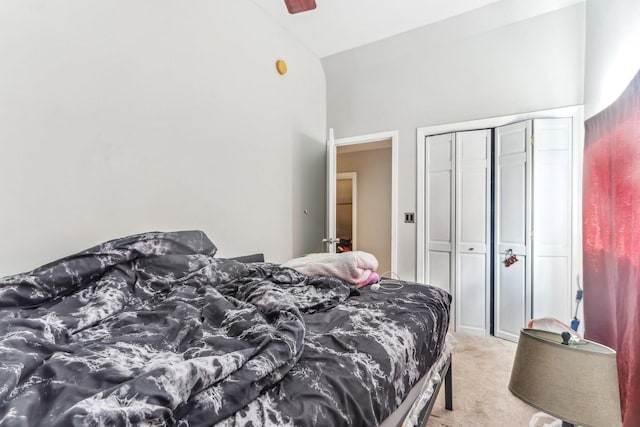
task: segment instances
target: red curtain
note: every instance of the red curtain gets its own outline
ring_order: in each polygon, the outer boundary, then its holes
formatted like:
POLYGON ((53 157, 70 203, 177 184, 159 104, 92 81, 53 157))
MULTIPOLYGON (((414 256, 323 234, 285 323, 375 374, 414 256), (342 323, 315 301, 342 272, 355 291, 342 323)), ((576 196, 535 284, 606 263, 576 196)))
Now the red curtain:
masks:
POLYGON ((640 283, 640 71, 617 101, 585 123, 585 141, 583 187, 584 308, 586 338, 611 347, 617 351, 618 367, 623 423, 625 427, 640 426, 640 283))

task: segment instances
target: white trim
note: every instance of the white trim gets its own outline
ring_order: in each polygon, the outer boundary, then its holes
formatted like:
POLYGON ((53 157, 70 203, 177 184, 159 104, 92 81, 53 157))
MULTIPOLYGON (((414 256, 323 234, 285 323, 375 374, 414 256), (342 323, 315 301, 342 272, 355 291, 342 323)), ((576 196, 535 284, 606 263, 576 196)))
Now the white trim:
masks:
POLYGON ((326 224, 325 237, 322 242, 326 245, 325 250, 329 253, 336 253, 335 237, 336 225, 336 183, 335 179, 337 164, 336 151, 336 147, 333 128, 330 128, 327 143, 327 149, 326 188, 326 224))
POLYGON ((499 127, 507 124, 539 118, 570 117, 582 117, 583 106, 571 106, 566 107, 512 115, 494 117, 490 118, 446 124, 423 127, 417 128, 418 135, 422 134, 426 137, 432 135, 469 130, 474 130, 499 127))
POLYGON ((418 193, 416 208, 416 231, 418 234, 416 238, 417 245, 416 250, 416 281, 422 283, 427 283, 426 272, 427 268, 425 261, 425 255, 427 251, 427 243, 425 239, 426 227, 426 199, 425 195, 426 191, 426 137, 432 134, 429 127, 421 127, 417 129, 417 141, 418 150, 416 171, 418 180, 416 185, 418 193))
POLYGON ((531 234, 533 231, 533 146, 531 140, 533 133, 533 120, 529 120, 527 126, 526 163, 525 169, 526 171, 526 181, 527 183, 525 192, 526 200, 526 230, 529 230, 525 235, 526 256, 525 303, 525 321, 532 319, 532 308, 533 254, 531 234))
MULTIPOLYGON (((426 283, 426 268, 423 257, 426 249, 424 238, 426 214, 424 196, 425 190, 424 175, 426 166, 424 153, 425 137, 433 135, 464 131, 499 127, 511 123, 538 118, 573 117, 575 139, 573 143, 577 151, 583 144, 583 105, 572 106, 546 110, 467 121, 422 127, 417 128, 416 141, 418 149, 417 164, 417 181, 416 230, 417 234, 416 239, 417 244, 416 251, 416 281, 426 283)), ((573 242, 582 241, 582 232, 581 227, 574 226, 573 242)), ((573 275, 581 274, 582 268, 574 259, 573 268, 573 275)), ((581 214, 573 214, 574 224, 581 225, 581 214)), ((581 202, 581 193, 578 198, 576 195, 581 191, 574 191, 573 203, 581 202)), ((574 161, 580 159, 576 172, 582 173, 581 158, 574 157, 574 161)), ((579 178, 573 182, 578 182, 579 178)), ((581 211, 580 207, 576 210, 581 211)))
POLYGON ((390 139, 392 140, 392 146, 394 141, 394 136, 396 139, 398 135, 398 131, 386 131, 382 132, 343 138, 335 139, 336 146, 350 145, 357 144, 363 144, 390 139))
POLYGON ((336 147, 357 144, 361 144, 383 140, 387 139, 391 139, 392 161, 392 180, 391 185, 392 189, 391 224, 391 266, 392 272, 397 273, 398 233, 398 175, 399 133, 397 130, 393 130, 351 137, 336 139, 335 142, 336 147))
POLYGON ((357 211, 357 172, 345 172, 341 173, 336 173, 336 180, 351 180, 352 198, 352 223, 351 244, 352 250, 357 250, 357 211))
MULTIPOLYGON (((582 191, 583 162, 584 146, 584 111, 582 105, 577 115, 573 115, 573 143, 572 160, 573 164, 572 189, 572 240, 571 255, 572 259, 571 272, 573 280, 572 283, 572 296, 575 295, 578 289, 577 284, 578 276, 582 287, 583 267, 583 262, 582 205, 583 196, 582 191)), ((578 315, 578 319, 582 319, 578 332, 584 334, 585 325, 583 311, 584 304, 579 306, 578 315)), ((571 315, 573 316, 576 308, 576 299, 571 297, 572 305, 571 315)))
MULTIPOLYGON (((451 318, 453 322, 454 331, 458 331, 459 323, 459 313, 458 294, 459 288, 457 279, 458 265, 458 247, 457 243, 458 239, 457 218, 457 196, 458 176, 457 172, 458 166, 458 135, 454 132, 451 137, 451 190, 449 212, 450 210, 450 217, 449 221, 450 227, 450 256, 451 261, 449 279, 450 292, 453 299, 452 301, 451 318)), ((429 174, 426 174, 426 188, 430 188, 429 174)), ((426 259, 426 271, 429 271, 430 265, 430 260, 426 259)), ((432 236, 427 236, 427 245, 430 240, 432 236)), ((428 252, 429 248, 425 248, 425 256, 428 252)), ((426 156, 429 158, 429 151, 426 156)), ((428 227, 428 232, 432 231, 428 227)), ((430 209, 432 207, 426 206, 430 209)))
POLYGON ((426 283, 425 270, 425 258, 426 244, 425 240, 426 226, 424 217, 426 210, 425 186, 426 164, 426 134, 421 134, 421 128, 417 128, 416 150, 417 156, 417 166, 416 173, 417 177, 416 212, 416 219, 415 217, 416 226, 416 282, 421 283, 426 283))

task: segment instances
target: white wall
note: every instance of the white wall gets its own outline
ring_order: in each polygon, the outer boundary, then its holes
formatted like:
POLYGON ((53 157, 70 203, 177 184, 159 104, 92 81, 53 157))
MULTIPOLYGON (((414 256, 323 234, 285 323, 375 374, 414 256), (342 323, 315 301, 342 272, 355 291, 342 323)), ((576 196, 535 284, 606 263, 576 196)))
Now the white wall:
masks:
POLYGON ((587 0, 586 5, 585 87, 585 114, 587 118, 592 116, 616 100, 640 68, 640 0, 587 0))
MULTIPOLYGON (((337 172, 357 172, 357 228, 357 248, 375 255, 379 263, 378 273, 382 274, 391 271, 391 207, 392 190, 391 186, 392 178, 392 148, 385 148, 343 153, 338 148, 337 163, 337 172)), ((384 277, 397 277, 388 274, 384 277)))
POLYGON ((85 1, 4 0, 0 6, 0 276, 26 270, 110 238, 151 230, 203 229, 218 246, 221 257, 264 251, 268 260, 281 261, 305 252, 320 250, 324 226, 324 186, 326 109, 324 76, 320 61, 250 1, 105 0, 85 1), (288 61, 289 73, 282 77, 276 73, 275 62, 279 57, 288 61))
MULTIPOLYGON (((327 81, 328 127, 334 127, 337 139, 398 128, 400 134, 399 155, 399 200, 398 213, 416 211, 416 128, 426 126, 500 116, 579 104, 583 102, 584 4, 580 3, 532 18, 518 20, 519 13, 530 5, 526 0, 510 0, 496 3, 476 11, 359 48, 322 59, 327 81)), ((415 277, 415 224, 401 223, 398 232, 398 272, 404 278, 415 277)))

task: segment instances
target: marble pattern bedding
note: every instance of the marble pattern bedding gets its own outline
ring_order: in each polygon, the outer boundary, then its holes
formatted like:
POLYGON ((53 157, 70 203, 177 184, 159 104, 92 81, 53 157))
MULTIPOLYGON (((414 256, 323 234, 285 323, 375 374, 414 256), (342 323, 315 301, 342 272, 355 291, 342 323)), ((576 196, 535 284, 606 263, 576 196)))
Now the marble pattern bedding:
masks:
POLYGON ((404 282, 402 290, 358 290, 340 279, 329 277, 306 277, 296 271, 267 263, 248 264, 214 257, 216 248, 202 231, 144 234, 113 240, 29 272, 0 279, 0 426, 180 425, 189 426, 376 425, 396 408, 416 382, 436 360, 442 348, 448 326, 450 295, 436 288, 404 282))

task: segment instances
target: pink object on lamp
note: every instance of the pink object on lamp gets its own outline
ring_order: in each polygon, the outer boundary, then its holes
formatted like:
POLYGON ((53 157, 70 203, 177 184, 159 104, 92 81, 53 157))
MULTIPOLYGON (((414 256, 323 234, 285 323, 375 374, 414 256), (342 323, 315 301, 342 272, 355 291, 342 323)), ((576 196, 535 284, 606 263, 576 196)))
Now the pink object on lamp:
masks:
POLYGON ((528 322, 527 328, 532 329, 537 329, 561 334, 563 332, 568 332, 572 335, 582 338, 581 335, 559 320, 555 318, 549 317, 542 317, 544 318, 533 319, 528 322))

